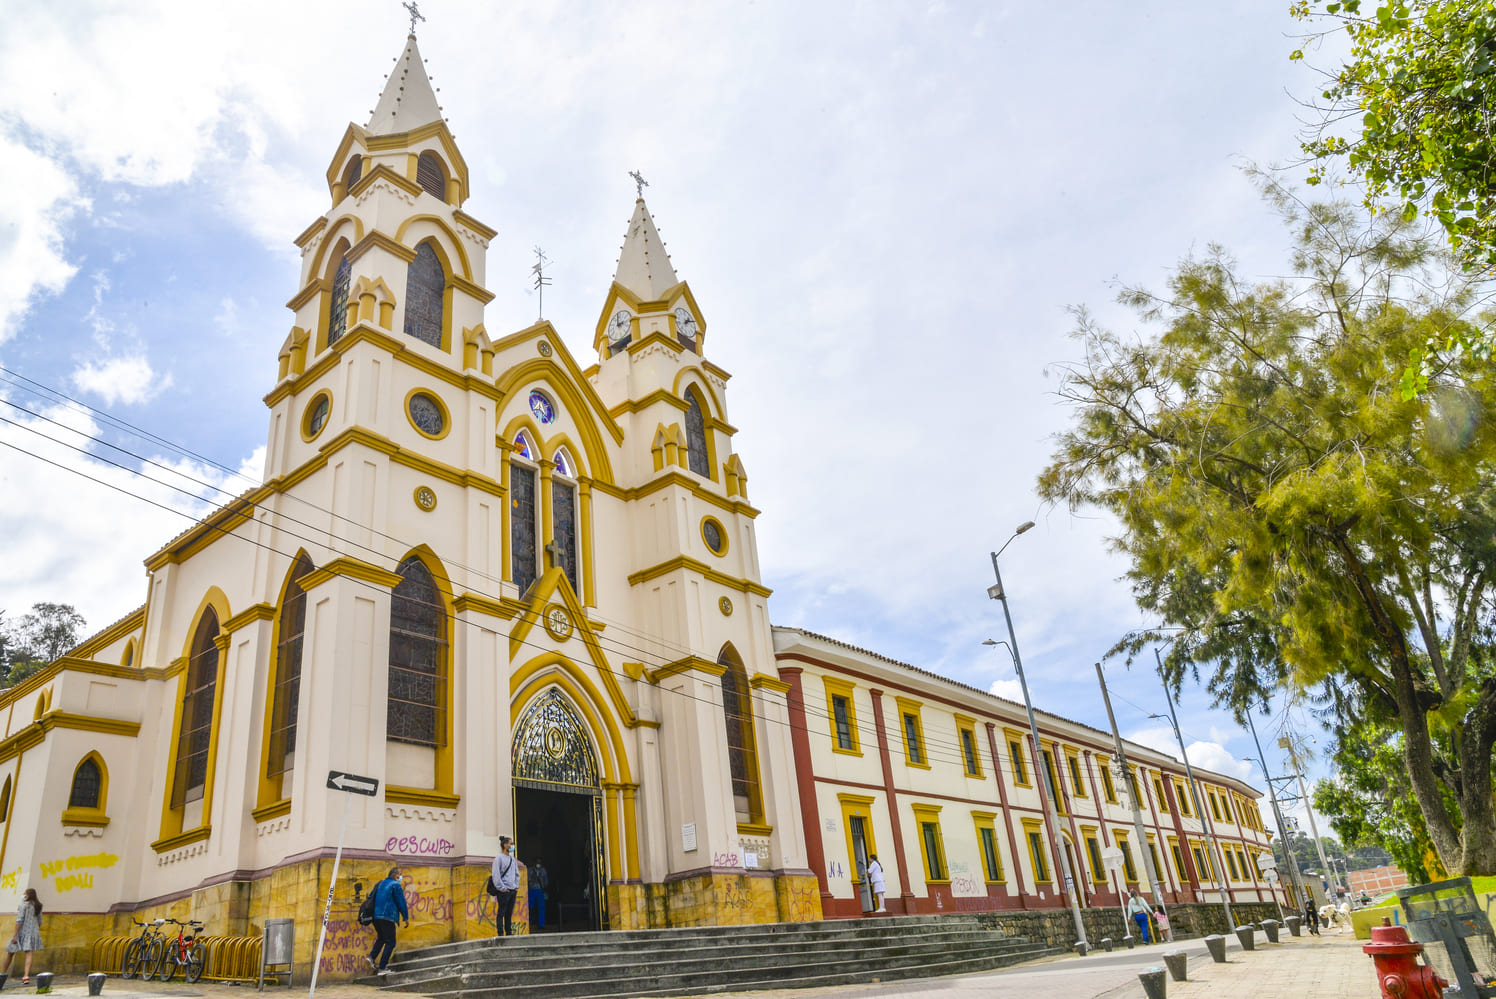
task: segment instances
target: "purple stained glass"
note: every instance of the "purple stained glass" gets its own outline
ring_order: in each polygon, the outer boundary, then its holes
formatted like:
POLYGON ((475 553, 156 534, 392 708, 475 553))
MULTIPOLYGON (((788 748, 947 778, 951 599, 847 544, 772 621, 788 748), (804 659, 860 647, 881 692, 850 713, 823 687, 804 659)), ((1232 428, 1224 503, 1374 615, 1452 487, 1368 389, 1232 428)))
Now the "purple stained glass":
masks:
POLYGON ((536 455, 529 439, 524 433, 519 433, 515 439, 515 448, 518 454, 525 458, 532 460, 536 460, 536 455))
POLYGON ((542 393, 538 391, 532 391, 529 396, 529 406, 532 413, 540 424, 547 425, 554 422, 556 414, 551 401, 542 393))

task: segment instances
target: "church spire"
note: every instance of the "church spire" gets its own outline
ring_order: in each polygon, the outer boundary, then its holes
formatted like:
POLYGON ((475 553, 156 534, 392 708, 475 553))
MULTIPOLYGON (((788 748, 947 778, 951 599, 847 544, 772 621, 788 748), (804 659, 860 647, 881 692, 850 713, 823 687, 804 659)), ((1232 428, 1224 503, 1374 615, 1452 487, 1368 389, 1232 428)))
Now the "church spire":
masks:
POLYGON ((417 45, 416 35, 412 33, 408 37, 405 47, 389 77, 383 92, 367 126, 368 134, 385 135, 409 131, 429 123, 442 120, 442 115, 417 45))
POLYGON ((622 248, 614 281, 643 301, 659 300, 679 282, 654 222, 640 192, 622 248))

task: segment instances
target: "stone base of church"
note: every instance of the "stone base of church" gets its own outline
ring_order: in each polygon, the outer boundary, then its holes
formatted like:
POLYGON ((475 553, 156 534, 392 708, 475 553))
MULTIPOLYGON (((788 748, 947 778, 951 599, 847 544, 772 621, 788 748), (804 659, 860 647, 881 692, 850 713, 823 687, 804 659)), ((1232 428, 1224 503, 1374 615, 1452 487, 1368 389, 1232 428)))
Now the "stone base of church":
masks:
MULTIPOLYGON (((261 937, 267 919, 290 918, 295 921, 294 957, 296 982, 309 980, 332 874, 332 858, 320 857, 290 863, 258 876, 226 879, 186 892, 103 913, 63 912, 66 895, 50 904, 43 918, 44 951, 40 968, 65 973, 119 970, 97 945, 102 938, 135 936, 138 932, 132 921, 162 917, 204 922, 207 937, 261 937)), ((817 881, 812 873, 765 872, 745 874, 705 872, 661 884, 615 883, 607 886, 608 925, 612 930, 819 920, 822 916, 817 881)), ((490 867, 482 862, 448 865, 400 864, 412 924, 398 931, 398 951, 496 935, 496 900, 484 891, 490 867)), ((368 974, 364 959, 374 942, 373 929, 358 925, 354 885, 362 899, 393 865, 388 858, 345 858, 341 862, 320 963, 319 980, 346 981, 368 974)), ((516 932, 530 932, 524 869, 513 915, 516 932)))

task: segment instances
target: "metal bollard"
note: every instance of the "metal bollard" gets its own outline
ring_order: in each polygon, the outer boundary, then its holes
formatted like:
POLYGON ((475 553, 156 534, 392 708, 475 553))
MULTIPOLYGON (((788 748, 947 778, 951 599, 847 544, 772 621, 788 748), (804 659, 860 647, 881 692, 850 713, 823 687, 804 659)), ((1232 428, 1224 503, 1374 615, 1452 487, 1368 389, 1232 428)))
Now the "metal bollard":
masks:
POLYGON ((41 972, 35 976, 36 987, 35 990, 36 994, 46 994, 50 993, 53 979, 53 973, 49 972, 41 972))
POLYGON ((1297 916, 1287 916, 1284 921, 1288 928, 1292 937, 1300 937, 1301 918, 1297 916))
POLYGON ((1255 948, 1255 930, 1251 925, 1239 926, 1234 931, 1244 951, 1253 951, 1255 948))
POLYGON ((1146 999, 1166 999, 1167 986, 1164 969, 1157 967, 1151 967, 1141 972, 1138 977, 1143 986, 1146 999))
POLYGON ((1183 951, 1170 951, 1163 955, 1166 966, 1174 981, 1187 981, 1187 954, 1183 951))
POLYGON ((1225 945, 1224 936, 1217 934, 1205 936, 1204 940, 1210 953, 1212 958, 1215 963, 1226 963, 1225 945))
POLYGON ((1123 938, 1129 950, 1135 948, 1135 939, 1131 934, 1123 938))
POLYGON ((1086 956, 1091 949, 1090 945, 1085 942, 1077 941, 1073 946, 1074 952, 1081 956, 1086 956))
POLYGON ((1269 942, 1276 944, 1279 943, 1279 929, 1280 925, 1276 920, 1266 919, 1260 924, 1267 937, 1269 942))
POLYGON ((1113 940, 1109 937, 1104 937, 1100 940, 1100 944, 1104 951, 1109 953, 1113 951, 1113 940))
POLYGON ((87 977, 88 991, 88 995, 93 997, 100 996, 107 976, 104 972, 90 973, 87 977))

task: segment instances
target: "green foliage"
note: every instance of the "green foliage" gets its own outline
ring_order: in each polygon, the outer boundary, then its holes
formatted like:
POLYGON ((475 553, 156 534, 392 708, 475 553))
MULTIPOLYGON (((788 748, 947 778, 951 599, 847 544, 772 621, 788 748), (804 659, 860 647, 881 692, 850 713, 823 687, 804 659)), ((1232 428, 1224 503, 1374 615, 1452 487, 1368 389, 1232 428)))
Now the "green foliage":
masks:
MULTIPOLYGON (((1038 488, 1047 501, 1108 510, 1120 524, 1112 545, 1131 562, 1127 575, 1140 608, 1179 634, 1164 665, 1172 683, 1203 670, 1215 699, 1241 715, 1279 685, 1302 691, 1341 683, 1359 710, 1398 722, 1412 792, 1439 853, 1450 871, 1496 872, 1496 816, 1491 793, 1491 748, 1496 739, 1496 666, 1491 655, 1492 573, 1496 568, 1496 420, 1496 384, 1490 371, 1462 354, 1432 369, 1427 392, 1409 400, 1398 389, 1405 358, 1437 332, 1471 323, 1475 289, 1395 216, 1383 215, 1364 228, 1361 214, 1345 204, 1303 205, 1270 184, 1266 192, 1298 237, 1294 280, 1251 284, 1219 247, 1181 264, 1164 296, 1127 288, 1120 300, 1161 331, 1149 341, 1110 332, 1081 312, 1076 335, 1085 359, 1067 369, 1058 394, 1074 407, 1074 426, 1060 436, 1038 488)), ((1133 652, 1158 633, 1121 642, 1120 651, 1133 652)))
POLYGON ((41 669, 77 645, 86 620, 70 605, 56 603, 40 602, 32 606, 32 610, 14 623, 7 623, 0 613, 0 667, 3 671, 1 686, 12 686, 41 669))
POLYGON ((1386 851, 1415 884, 1430 880, 1423 858, 1433 849, 1419 808, 1412 792, 1404 757, 1401 736, 1383 733, 1384 738, 1373 742, 1360 739, 1343 740, 1335 756, 1336 775, 1317 782, 1313 791, 1313 807, 1329 820, 1334 831, 1346 842, 1356 846, 1374 845, 1386 851))

